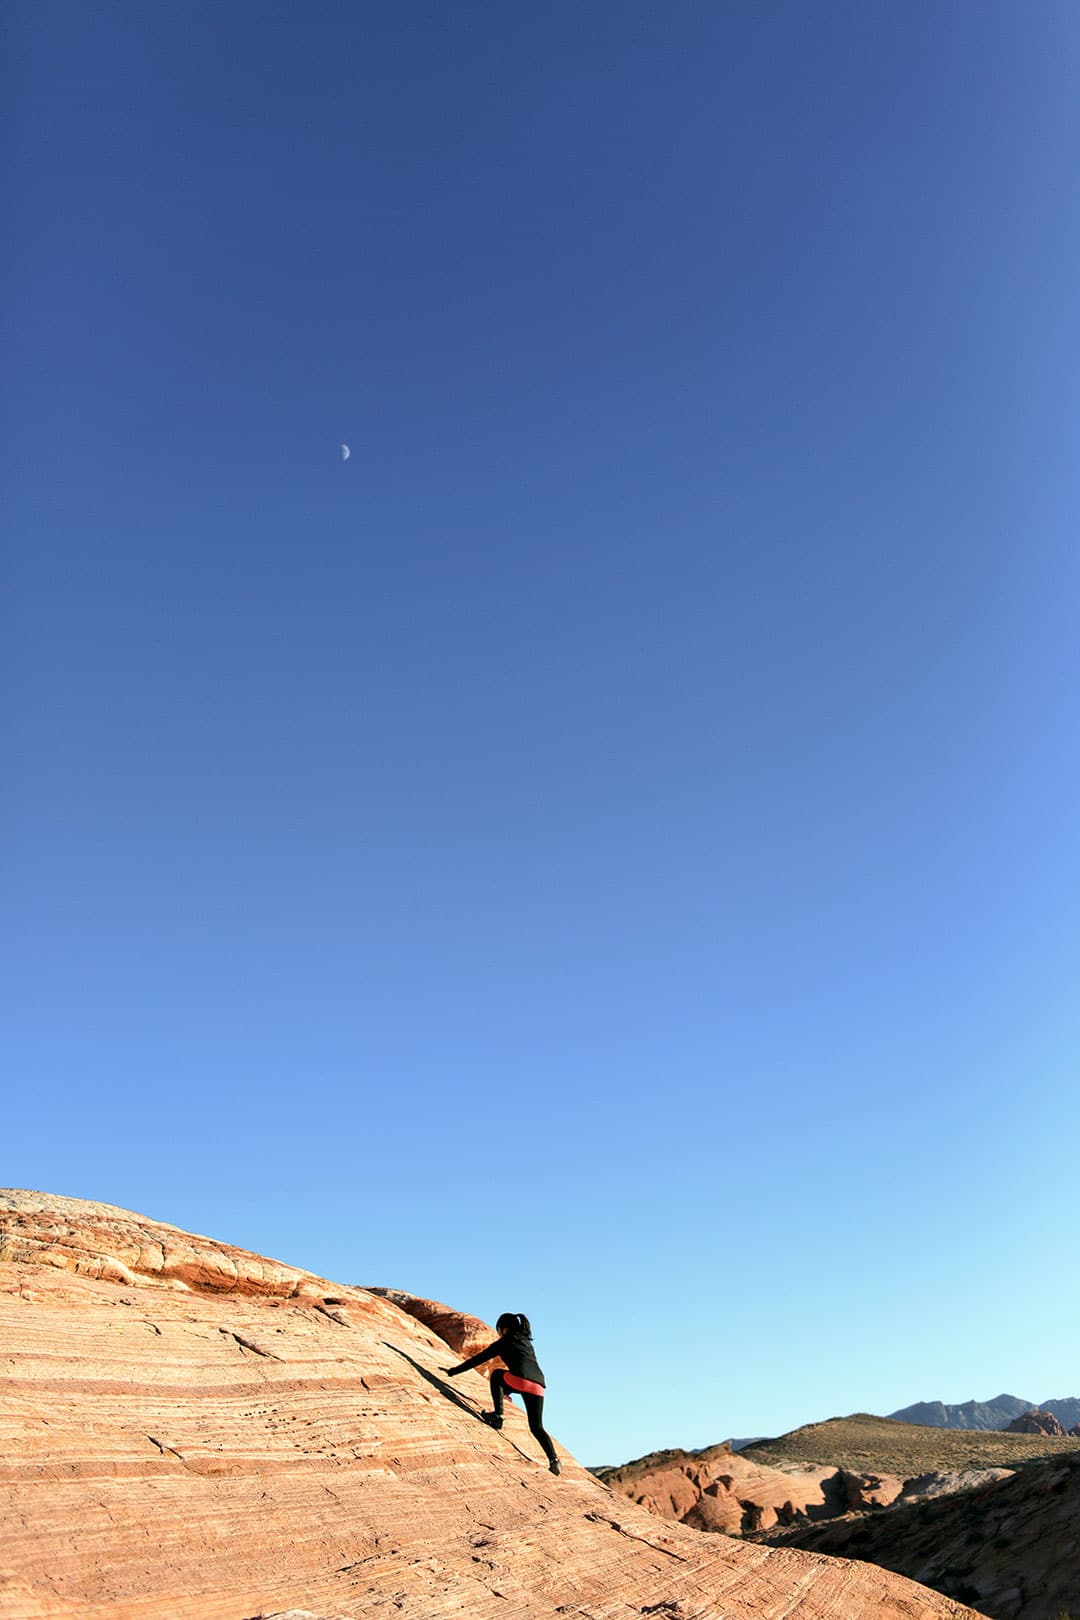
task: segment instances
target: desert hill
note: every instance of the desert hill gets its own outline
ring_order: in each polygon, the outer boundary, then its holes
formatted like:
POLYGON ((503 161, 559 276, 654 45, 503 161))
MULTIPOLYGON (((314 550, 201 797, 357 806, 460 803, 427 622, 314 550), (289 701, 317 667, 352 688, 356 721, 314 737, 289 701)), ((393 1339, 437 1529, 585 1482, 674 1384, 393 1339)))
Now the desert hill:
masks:
POLYGON ((870 1565, 716 1537, 661 1520, 607 1489, 566 1456, 562 1479, 546 1470, 519 1411, 497 1435, 476 1418, 487 1389, 478 1373, 448 1383, 439 1369, 456 1356, 415 1309, 117 1208, 48 1194, 0 1191, 0 1495, 5 1533, 0 1549, 0 1616, 5 1620, 168 1620, 441 1620, 454 1613, 475 1620, 638 1620, 646 1614, 679 1620, 958 1620, 970 1610, 870 1565))
POLYGON ((1080 1439, 1069 1437, 1051 1439, 1044 1435, 985 1430, 920 1427, 898 1420, 861 1413, 801 1427, 782 1437, 749 1446, 743 1455, 773 1467, 832 1463, 852 1472, 882 1471, 908 1479, 929 1473, 957 1473, 965 1469, 1015 1468, 1058 1451, 1071 1455, 1080 1454, 1080 1439))

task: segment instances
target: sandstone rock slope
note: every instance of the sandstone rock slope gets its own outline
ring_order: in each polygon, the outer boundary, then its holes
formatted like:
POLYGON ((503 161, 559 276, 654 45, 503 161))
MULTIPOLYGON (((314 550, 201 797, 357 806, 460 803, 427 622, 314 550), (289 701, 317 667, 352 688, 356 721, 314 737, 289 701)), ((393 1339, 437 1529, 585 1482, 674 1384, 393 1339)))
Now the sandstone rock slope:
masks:
MULTIPOLYGON (((388 1300, 422 1323, 452 1348, 457 1359, 464 1361, 493 1342, 496 1335, 492 1327, 481 1319, 447 1305, 400 1290, 372 1286, 368 1291, 388 1300)), ((497 1357, 489 1364, 493 1368, 504 1364, 497 1357)))
POLYGON ((476 1419, 486 1388, 476 1373, 448 1383, 439 1373, 448 1347, 421 1319, 375 1293, 326 1281, 285 1265, 112 1207, 42 1194, 0 1191, 0 1616, 5 1620, 259 1620, 290 1615, 325 1620, 490 1620, 641 1620, 934 1620, 972 1615, 963 1606, 873 1566, 740 1542, 664 1522, 607 1490, 568 1457, 560 1480, 549 1475, 518 1412, 499 1436, 476 1419))

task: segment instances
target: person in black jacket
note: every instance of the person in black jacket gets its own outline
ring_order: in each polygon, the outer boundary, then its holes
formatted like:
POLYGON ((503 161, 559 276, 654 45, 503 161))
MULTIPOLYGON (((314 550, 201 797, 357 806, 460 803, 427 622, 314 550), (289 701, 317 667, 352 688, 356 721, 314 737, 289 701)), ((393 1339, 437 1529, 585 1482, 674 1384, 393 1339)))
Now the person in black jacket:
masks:
POLYGON ((552 1473, 558 1475, 562 1471, 554 1445, 542 1423, 545 1388, 544 1376, 536 1359, 528 1318, 519 1313, 503 1313, 495 1324, 499 1338, 488 1347, 457 1366, 442 1370, 450 1376, 455 1376, 498 1356, 505 1364, 505 1368, 496 1368, 490 1376, 494 1411, 481 1413, 483 1420, 496 1430, 502 1427, 504 1398, 510 1398, 511 1392, 520 1394, 524 1402, 530 1430, 543 1448, 552 1473))

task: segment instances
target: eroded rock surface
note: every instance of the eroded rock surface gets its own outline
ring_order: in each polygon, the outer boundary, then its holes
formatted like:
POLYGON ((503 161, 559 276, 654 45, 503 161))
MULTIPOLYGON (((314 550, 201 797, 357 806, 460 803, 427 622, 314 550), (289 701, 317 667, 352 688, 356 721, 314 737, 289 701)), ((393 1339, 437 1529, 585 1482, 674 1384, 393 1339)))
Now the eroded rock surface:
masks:
POLYGON ((714 1537, 657 1518, 608 1490, 567 1457, 562 1479, 550 1476, 518 1411, 499 1435, 477 1420, 487 1389, 479 1373, 445 1381, 446 1341, 387 1297, 342 1285, 118 1209, 44 1194, 0 1193, 0 1617, 17 1620, 437 1620, 456 1614, 474 1620, 637 1620, 648 1614, 688 1620, 975 1620, 964 1607, 873 1567, 714 1537))
POLYGON ((806 1518, 844 1511, 848 1501, 836 1495, 840 1481, 835 1467, 815 1467, 781 1470, 757 1464, 723 1444, 694 1453, 677 1450, 656 1453, 618 1468, 601 1471, 603 1483, 662 1518, 706 1530, 736 1535, 806 1518))
MULTIPOLYGON (((951 1486, 941 1473, 920 1482, 881 1472, 861 1473, 833 1465, 812 1465, 783 1468, 764 1465, 724 1444, 693 1453, 678 1450, 656 1453, 618 1468, 598 1471, 603 1482, 660 1517, 709 1531, 732 1535, 751 1534, 780 1525, 814 1522, 851 1512, 886 1508, 903 1497, 910 1500, 923 1494, 941 1494, 951 1486)), ((970 1482, 953 1475, 953 1490, 970 1482)))
MULTIPOLYGON (((459 1359, 464 1361, 493 1342, 497 1336, 494 1328, 481 1319, 447 1305, 417 1296, 402 1290, 373 1286, 367 1291, 387 1299, 430 1329, 453 1349, 459 1359)), ((491 1368, 503 1365, 497 1357, 490 1364, 491 1368)))

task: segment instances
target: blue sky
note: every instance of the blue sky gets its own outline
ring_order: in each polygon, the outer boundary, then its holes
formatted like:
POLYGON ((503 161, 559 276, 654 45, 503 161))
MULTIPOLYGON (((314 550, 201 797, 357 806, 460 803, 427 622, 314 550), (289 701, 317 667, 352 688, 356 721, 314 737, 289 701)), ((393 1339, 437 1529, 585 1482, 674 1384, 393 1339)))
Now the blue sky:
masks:
POLYGON ((409 1288, 490 1317, 521 1308, 534 1318, 553 1431, 589 1463, 923 1400, 1080 1394, 1074 1193, 1080 960, 1080 479, 1076 466, 1080 353, 1080 21, 1067 4, 394 4, 16 4, 9 19, 4 465, 8 512, 3 591, 6 1087, 0 1181, 117 1203, 348 1280, 409 1288))

